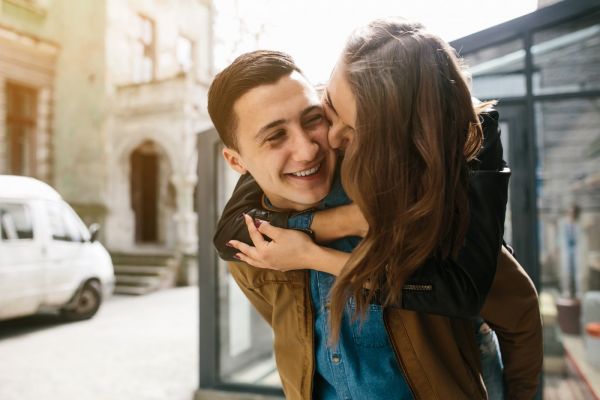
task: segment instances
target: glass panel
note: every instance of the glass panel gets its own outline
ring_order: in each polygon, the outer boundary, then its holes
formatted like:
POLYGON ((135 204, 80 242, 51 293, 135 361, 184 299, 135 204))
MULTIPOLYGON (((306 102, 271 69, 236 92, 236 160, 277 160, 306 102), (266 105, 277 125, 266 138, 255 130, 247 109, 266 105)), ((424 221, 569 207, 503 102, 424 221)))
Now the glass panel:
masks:
POLYGON ((2 240, 10 240, 33 239, 33 227, 30 212, 24 205, 14 204, 0 204, 0 236, 2 240))
MULTIPOLYGON (((252 306, 229 273, 225 262, 219 259, 218 276, 218 298, 219 350, 220 379, 226 382, 250 384, 264 386, 281 387, 279 376, 276 369, 272 348, 273 344, 273 336, 271 328, 252 306)), ((222 147, 218 146, 214 151, 218 160, 217 171, 217 180, 220 186, 217 192, 217 202, 218 210, 222 210, 230 196, 240 176, 228 166, 221 156, 222 147)))
POLYGON ((518 39, 462 56, 472 80, 472 91, 474 96, 482 100, 496 99, 504 97, 526 96, 526 81, 524 72, 525 66, 525 53, 521 39, 518 39))
POLYGON ((558 288, 563 295, 580 295, 589 289, 600 290, 600 286, 585 278, 590 274, 589 268, 593 263, 593 254, 600 250, 600 132, 597 128, 600 124, 600 98, 541 102, 536 104, 536 114, 538 145, 538 160, 541 177, 539 187, 539 218, 541 226, 540 253, 542 280, 545 286, 558 288), (574 285, 576 293, 569 293, 574 285))
MULTIPOLYGON (((510 142, 510 135, 509 124, 505 122, 500 121, 499 125, 501 130, 501 139, 503 150, 503 158, 507 163, 510 169, 511 161, 509 156, 510 142)), ((509 185, 508 201, 506 206, 506 210, 504 232, 504 239, 509 245, 513 246, 512 223, 512 219, 511 204, 510 199, 511 195, 510 190, 511 186, 509 185)))
POLYGON ((536 33, 533 37, 532 53, 535 72, 533 78, 534 94, 544 94, 581 91, 600 88, 600 13, 596 12, 583 19, 556 26, 536 33))
POLYGON ((538 207, 540 244, 539 253, 541 281, 543 288, 540 301, 545 322, 544 329, 544 350, 545 364, 554 366, 546 375, 546 388, 552 380, 563 379, 570 363, 574 363, 577 370, 584 374, 590 382, 596 382, 592 366, 594 354, 586 350, 589 338, 583 329, 588 323, 600 320, 600 236, 600 132, 597 127, 600 123, 600 97, 540 102, 535 105, 539 175, 538 184, 538 207), (566 352, 570 355, 567 363, 562 354, 566 352))

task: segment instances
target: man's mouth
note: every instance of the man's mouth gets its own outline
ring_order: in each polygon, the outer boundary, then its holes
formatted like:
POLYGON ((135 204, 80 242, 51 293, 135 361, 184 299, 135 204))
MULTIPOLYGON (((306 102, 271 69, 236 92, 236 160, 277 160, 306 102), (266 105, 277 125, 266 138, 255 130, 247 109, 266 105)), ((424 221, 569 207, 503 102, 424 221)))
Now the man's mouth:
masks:
POLYGON ((305 177, 314 175, 319 171, 321 167, 321 163, 320 163, 314 167, 304 170, 296 172, 290 173, 288 174, 298 177, 305 177))

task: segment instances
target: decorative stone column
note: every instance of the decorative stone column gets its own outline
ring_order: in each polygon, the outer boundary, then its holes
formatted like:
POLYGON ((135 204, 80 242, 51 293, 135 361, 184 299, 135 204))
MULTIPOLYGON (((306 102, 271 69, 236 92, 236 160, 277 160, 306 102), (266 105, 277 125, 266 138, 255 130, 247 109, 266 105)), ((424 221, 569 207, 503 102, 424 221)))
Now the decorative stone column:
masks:
POLYGON ((176 256, 179 262, 179 269, 177 283, 180 285, 191 285, 197 283, 197 267, 196 258, 198 237, 197 234, 197 216, 194 210, 194 190, 196 185, 197 179, 195 175, 185 175, 181 174, 172 176, 171 181, 175 187, 176 191, 176 211, 174 218, 176 229, 176 256))

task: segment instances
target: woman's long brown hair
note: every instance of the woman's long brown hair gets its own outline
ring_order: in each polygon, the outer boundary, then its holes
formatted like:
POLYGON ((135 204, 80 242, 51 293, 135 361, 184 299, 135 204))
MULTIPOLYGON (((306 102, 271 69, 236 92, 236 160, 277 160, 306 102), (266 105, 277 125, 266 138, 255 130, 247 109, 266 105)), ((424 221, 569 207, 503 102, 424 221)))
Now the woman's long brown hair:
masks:
POLYGON ((357 115, 354 142, 346 153, 342 168, 342 183, 362 211, 369 225, 369 231, 337 279, 331 293, 331 314, 332 342, 337 341, 344 308, 350 296, 355 297, 358 313, 363 315, 375 295, 379 293, 383 305, 398 304, 401 300, 402 288, 408 277, 430 257, 444 259, 456 256, 464 241, 469 219, 467 191, 468 162, 475 157, 482 144, 482 132, 477 113, 473 106, 469 89, 455 53, 447 43, 424 29, 420 24, 399 19, 388 19, 375 21, 355 31, 347 42, 342 61, 345 75, 356 100, 357 115))

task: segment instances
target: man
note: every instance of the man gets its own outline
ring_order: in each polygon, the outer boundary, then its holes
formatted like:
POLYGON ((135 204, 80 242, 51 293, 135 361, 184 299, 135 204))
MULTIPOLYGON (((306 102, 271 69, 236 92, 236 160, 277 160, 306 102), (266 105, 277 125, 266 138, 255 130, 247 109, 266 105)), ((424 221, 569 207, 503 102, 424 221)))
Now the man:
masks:
MULTIPOLYGON (((354 325, 348 322, 350 339, 345 342, 342 331, 341 346, 333 348, 333 357, 324 357, 329 350, 322 339, 327 335, 326 310, 327 293, 317 290, 327 281, 315 271, 295 270, 285 272, 267 269, 257 269, 243 263, 231 263, 230 268, 232 275, 251 302, 273 328, 276 360, 286 396, 292 398, 326 397, 327 393, 342 394, 344 387, 352 388, 352 395, 361 397, 361 390, 370 390, 362 383, 380 380, 376 386, 388 391, 391 386, 398 398, 404 389, 409 397, 430 398, 440 394, 452 398, 485 397, 485 392, 473 371, 479 371, 479 354, 474 342, 472 322, 422 314, 399 309, 385 310, 375 307, 365 323, 368 334, 361 335, 354 325), (388 369, 378 367, 389 358, 403 366, 399 372, 390 361, 388 369), (338 385, 334 378, 339 376, 339 366, 344 363, 343 385, 338 385), (339 348, 360 359, 360 365, 350 357, 340 358, 339 348)), ((291 210, 297 212, 320 206, 330 190, 335 174, 335 155, 327 143, 327 124, 316 93, 289 57, 283 53, 262 51, 244 54, 216 77, 209 91, 209 113, 226 147, 222 153, 230 166, 242 174, 251 174, 264 191, 263 206, 271 211, 291 210)), ((536 307, 535 293, 514 260, 507 258, 509 265, 499 265, 498 278, 509 276, 527 295, 525 308, 536 307)), ((496 327, 518 336, 517 328, 508 324, 509 318, 499 318, 496 327)), ((322 252, 319 257, 328 265, 337 252, 322 252)), ((350 250, 356 244, 347 239, 338 244, 344 250, 350 250)), ((497 302, 486 307, 491 315, 499 311, 497 302)), ((248 183, 249 178, 242 178, 236 191, 248 183)), ((260 232, 266 233, 267 223, 260 232)))

